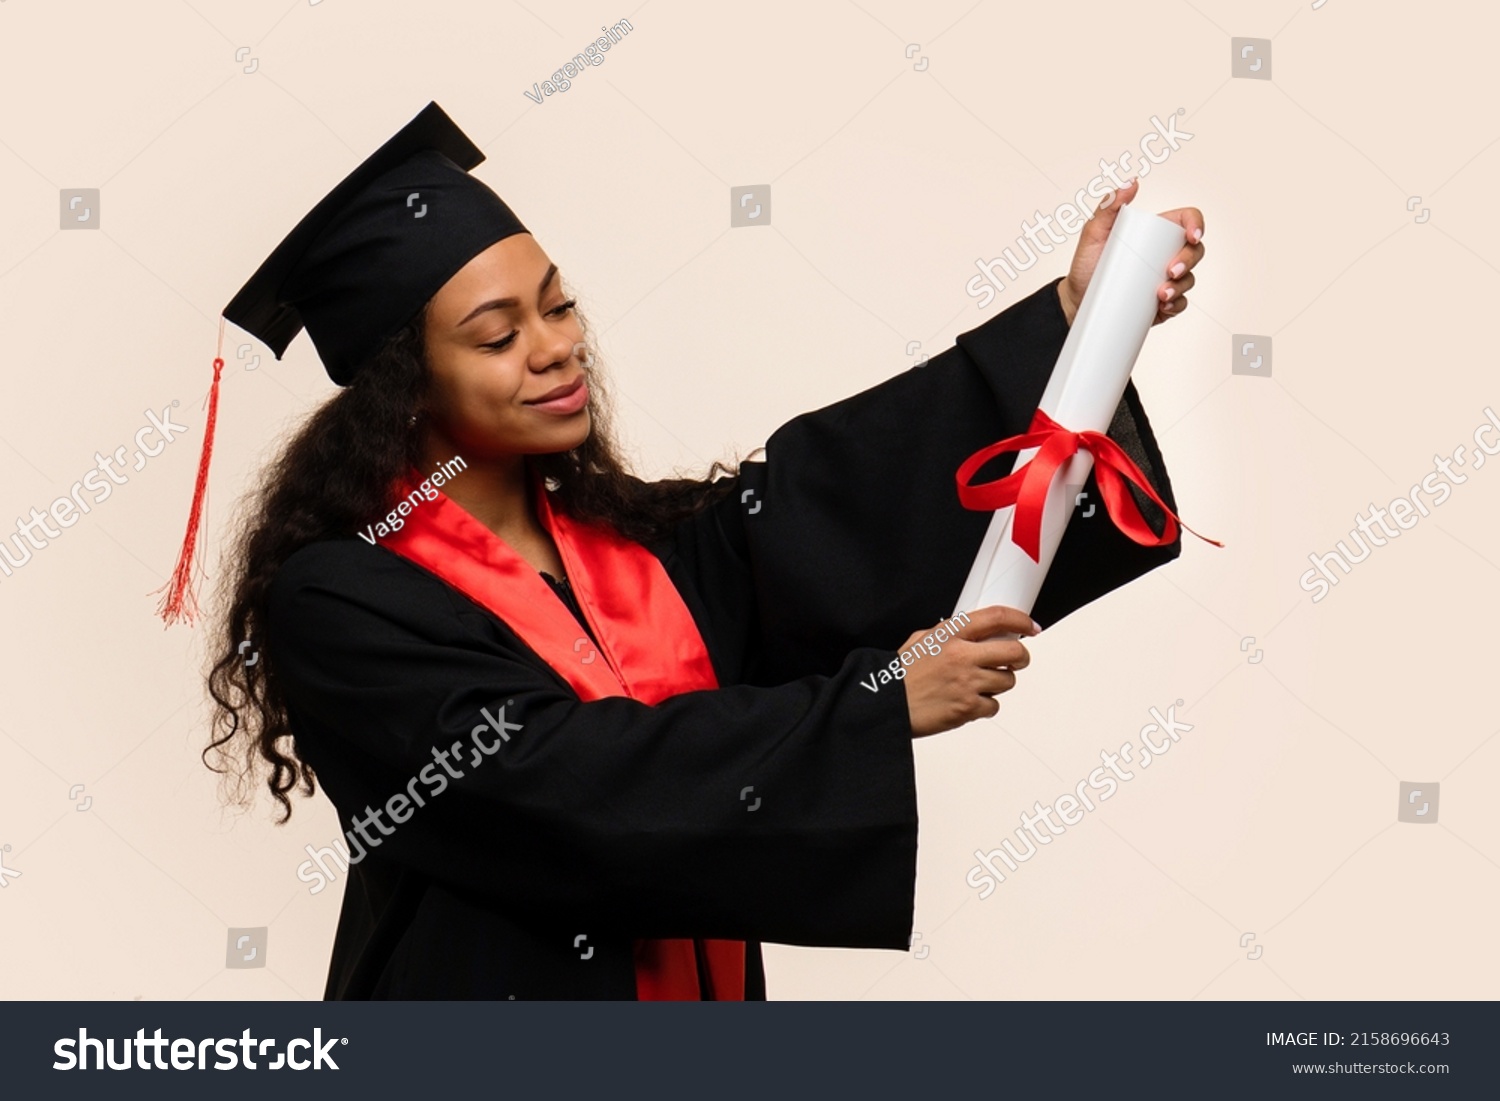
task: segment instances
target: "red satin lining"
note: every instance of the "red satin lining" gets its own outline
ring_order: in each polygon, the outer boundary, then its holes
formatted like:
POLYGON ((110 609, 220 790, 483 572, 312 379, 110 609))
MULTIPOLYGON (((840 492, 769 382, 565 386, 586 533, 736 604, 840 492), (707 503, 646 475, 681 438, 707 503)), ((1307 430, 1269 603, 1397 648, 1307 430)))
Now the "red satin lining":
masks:
MULTIPOLYGON (((445 493, 414 506, 402 529, 380 539, 384 546, 435 575, 496 615, 567 681, 582 701, 622 695, 652 705, 678 693, 718 687, 708 652, 689 610, 656 556, 643 547, 601 527, 583 524, 553 509, 540 479, 531 483, 538 520, 556 544, 574 594, 598 642, 597 648, 537 570, 445 493)), ((637 996, 640 1000, 744 1000, 745 942, 702 939, 712 990, 700 992, 693 938, 638 940, 635 945, 637 996)), ((421 479, 416 473, 397 491, 403 499, 417 487, 421 479)))

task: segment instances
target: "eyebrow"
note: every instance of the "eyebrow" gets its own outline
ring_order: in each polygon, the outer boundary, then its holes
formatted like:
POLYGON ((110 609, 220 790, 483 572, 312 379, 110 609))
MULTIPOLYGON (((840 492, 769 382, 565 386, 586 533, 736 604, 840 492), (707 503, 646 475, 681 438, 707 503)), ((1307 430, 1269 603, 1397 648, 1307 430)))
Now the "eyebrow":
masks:
MULTIPOLYGON (((488 301, 478 306, 456 324, 458 328, 463 326, 480 314, 488 310, 512 308, 519 306, 519 300, 515 296, 488 301)), ((558 270, 557 266, 554 262, 548 268, 538 287, 538 296, 542 293, 551 282, 558 270)))

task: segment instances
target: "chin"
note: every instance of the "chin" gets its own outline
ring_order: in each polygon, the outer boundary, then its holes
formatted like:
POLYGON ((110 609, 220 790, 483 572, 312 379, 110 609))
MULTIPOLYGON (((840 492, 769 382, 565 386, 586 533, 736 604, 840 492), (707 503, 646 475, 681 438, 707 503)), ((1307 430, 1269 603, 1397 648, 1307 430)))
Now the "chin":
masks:
POLYGON ((579 419, 579 425, 564 428, 560 425, 558 431, 550 433, 547 440, 541 441, 536 453, 543 454, 565 453, 582 445, 591 436, 592 426, 591 418, 585 413, 579 419))

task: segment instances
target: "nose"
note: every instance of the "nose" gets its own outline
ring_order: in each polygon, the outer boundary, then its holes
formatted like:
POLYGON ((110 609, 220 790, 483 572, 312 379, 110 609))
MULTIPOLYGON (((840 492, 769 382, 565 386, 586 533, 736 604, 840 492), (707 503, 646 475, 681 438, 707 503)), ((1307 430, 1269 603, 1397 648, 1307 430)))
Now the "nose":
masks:
POLYGON ((560 365, 565 365, 571 361, 574 356, 575 344, 563 334, 547 330, 536 345, 536 350, 529 365, 534 372, 541 372, 560 365))

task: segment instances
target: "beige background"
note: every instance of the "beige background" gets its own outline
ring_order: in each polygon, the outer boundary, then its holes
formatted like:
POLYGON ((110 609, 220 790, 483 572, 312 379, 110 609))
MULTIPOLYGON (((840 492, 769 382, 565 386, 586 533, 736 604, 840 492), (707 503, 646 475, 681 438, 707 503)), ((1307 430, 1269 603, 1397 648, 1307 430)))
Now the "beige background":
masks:
MULTIPOLYGON (((916 921, 922 953, 768 948, 772 998, 1483 998, 1497 995, 1500 826, 1484 778, 1500 769, 1493 689, 1500 461, 1314 604, 1297 579, 1370 502, 1385 504, 1463 443, 1500 398, 1490 323, 1497 286, 1495 18, 1473 4, 1364 2, 890 2, 711 5, 651 0, 632 11, 579 3, 9 0, 0 4, 0 336, 7 398, 0 406, 0 528, 58 496, 169 401, 192 429, 10 578, 0 578, 0 861, 22 874, 0 891, 3 998, 279 999, 320 997, 340 891, 310 896, 294 868, 338 829, 327 802, 302 803, 288 828, 222 811, 203 765, 202 631, 161 630, 150 595, 170 569, 192 489, 219 308, 313 201, 433 98, 488 151, 477 172, 515 207, 582 297, 616 381, 625 436, 643 471, 657 475, 755 447, 782 421, 886 379, 978 323, 1064 271, 1072 245, 1055 251, 982 313, 963 291, 977 257, 996 257, 1036 209, 1050 211, 1173 110, 1193 138, 1143 181, 1140 206, 1204 210, 1209 251, 1185 317, 1154 329, 1135 373, 1188 522, 1229 547, 1188 539, 1180 560, 1049 630, 999 716, 917 746, 922 825, 916 921), (964 880, 975 850, 996 848, 1035 800, 1051 801, 1176 698, 1192 732, 983 900, 964 880), (622 15, 637 29, 563 94, 535 105, 521 95, 622 15), (1273 81, 1230 78, 1231 36, 1274 39, 1273 81), (771 227, 730 230, 729 188, 771 182, 771 227), (1230 375, 1232 333, 1274 336, 1271 379, 1230 375), (59 190, 100 187, 100 230, 59 232, 59 190), (268 926, 266 968, 225 970, 227 928, 268 926), (1401 781, 1442 785, 1436 826, 1396 822, 1401 781)), ((282 432, 332 392, 304 334, 284 359, 226 371, 209 521, 211 563, 232 506, 282 432)), ((231 326, 225 352, 250 339, 231 326)))

